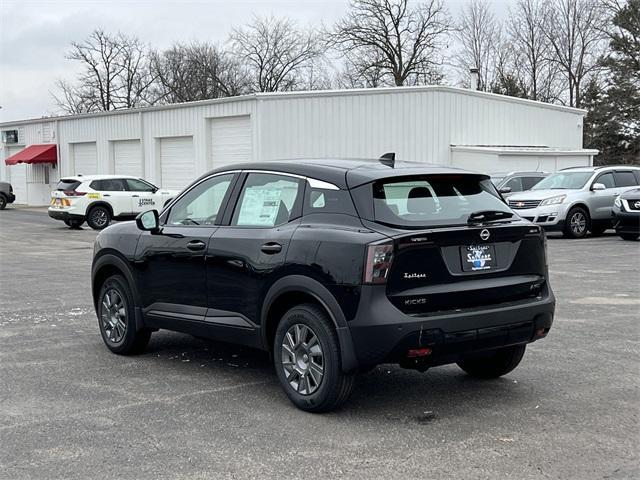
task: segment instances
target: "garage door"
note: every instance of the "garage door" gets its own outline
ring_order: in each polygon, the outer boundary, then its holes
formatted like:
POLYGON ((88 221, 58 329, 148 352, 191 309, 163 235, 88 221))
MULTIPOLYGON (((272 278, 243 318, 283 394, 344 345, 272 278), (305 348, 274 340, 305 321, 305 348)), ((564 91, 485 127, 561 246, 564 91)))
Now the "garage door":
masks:
POLYGON ((196 178, 193 141, 193 137, 172 137, 160 139, 161 185, 163 188, 180 190, 196 178))
POLYGON ((20 164, 14 165, 8 167, 10 174, 10 182, 13 188, 16 198, 15 203, 20 204, 28 204, 27 183, 27 164, 21 163, 20 164))
POLYGON ((220 166, 251 160, 252 152, 252 138, 250 116, 240 116, 221 118, 215 118, 211 120, 212 127, 211 131, 212 145, 212 161, 214 168, 220 166))
POLYGON ((122 175, 128 175, 142 177, 143 173, 141 149, 139 140, 128 140, 124 141, 113 141, 114 168, 115 174, 122 175))
POLYGON ((94 142, 87 142, 83 143, 77 143, 73 144, 74 172, 75 174, 88 175, 92 175, 98 173, 96 143, 94 142))

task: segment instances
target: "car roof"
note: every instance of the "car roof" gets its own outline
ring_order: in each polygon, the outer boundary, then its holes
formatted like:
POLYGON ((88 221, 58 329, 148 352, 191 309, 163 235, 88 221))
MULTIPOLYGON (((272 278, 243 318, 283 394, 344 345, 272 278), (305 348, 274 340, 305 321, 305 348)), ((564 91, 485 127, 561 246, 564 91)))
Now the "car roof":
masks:
MULTIPOLYGON (((384 178, 416 175, 461 173, 480 174, 458 168, 419 162, 395 161, 376 159, 331 158, 311 159, 302 158, 298 159, 276 160, 229 165, 209 172, 200 178, 225 171, 248 170, 270 171, 286 173, 308 177, 331 183, 341 188, 350 188, 384 178)), ((479 174, 488 178, 487 175, 479 174)))
POLYGON ((115 179, 113 178, 122 179, 139 179, 140 177, 131 176, 129 175, 108 175, 78 175, 64 176, 59 180, 69 180, 80 181, 80 182, 97 180, 106 179, 115 179))

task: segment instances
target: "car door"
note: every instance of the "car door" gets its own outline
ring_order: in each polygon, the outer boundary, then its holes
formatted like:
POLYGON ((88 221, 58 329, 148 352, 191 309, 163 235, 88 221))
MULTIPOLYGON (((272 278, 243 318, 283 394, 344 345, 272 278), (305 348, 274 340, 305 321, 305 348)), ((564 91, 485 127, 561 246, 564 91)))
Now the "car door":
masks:
POLYGON ((156 187, 148 183, 138 179, 128 178, 124 180, 128 190, 131 193, 132 213, 140 213, 152 209, 161 210, 163 206, 163 202, 159 204, 155 195, 156 187))
POLYGON ((177 200, 170 210, 164 212, 161 218, 161 228, 159 232, 143 232, 140 237, 136 251, 136 272, 142 306, 147 318, 155 319, 156 325, 161 326, 167 322, 200 321, 204 318, 207 307, 207 289, 205 260, 210 239, 219 224, 237 175, 232 173, 210 176, 194 186, 177 200))
POLYGON ((113 216, 116 217, 123 215, 130 215, 132 212, 132 205, 130 193, 127 190, 124 180, 119 178, 109 178, 105 179, 94 181, 90 184, 91 188, 100 192, 98 198, 102 199, 110 204, 113 212, 113 216))
POLYGON ((251 172, 243 175, 242 186, 238 194, 234 210, 228 213, 225 224, 215 232, 209 245, 207 261, 209 300, 208 322, 238 327, 253 328, 260 323, 258 317, 262 300, 270 284, 269 277, 284 263, 288 246, 301 217, 304 180, 295 176, 273 173, 251 172))
POLYGON ((605 190, 591 191, 591 197, 589 201, 590 212, 592 219, 603 220, 612 218, 612 208, 615 198, 618 193, 616 186, 613 171, 602 173, 596 177, 592 184, 599 183, 603 184, 605 186, 605 190))

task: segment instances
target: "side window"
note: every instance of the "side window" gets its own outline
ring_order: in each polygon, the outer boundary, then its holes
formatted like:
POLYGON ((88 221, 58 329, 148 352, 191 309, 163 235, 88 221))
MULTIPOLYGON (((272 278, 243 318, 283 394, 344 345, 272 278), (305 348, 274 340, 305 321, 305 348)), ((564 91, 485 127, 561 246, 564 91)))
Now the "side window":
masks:
POLYGON ((223 202, 231 184, 233 178, 233 174, 212 177, 204 181, 193 188, 177 201, 171 208, 166 224, 169 225, 214 225, 220 212, 223 202))
POLYGON ((126 191, 125 185, 122 179, 104 179, 102 180, 97 180, 93 181, 90 185, 91 188, 98 191, 112 192, 119 191, 126 191))
POLYGON ((304 215, 315 213, 336 213, 357 216, 350 194, 347 190, 338 190, 314 189, 307 183, 303 211, 304 215))
POLYGON ((523 177, 523 190, 528 190, 530 189, 542 180, 545 177, 532 176, 534 177, 523 177))
POLYGON ((239 197, 232 219, 232 225, 239 226, 272 227, 286 223, 290 220, 302 184, 301 180, 288 176, 273 174, 251 173, 247 178, 239 197))
POLYGON ((523 191, 522 178, 520 177, 513 177, 504 184, 503 187, 507 187, 511 188, 511 192, 519 192, 523 191))
POLYGON ((636 178, 636 185, 640 185, 640 170, 634 170, 633 172, 636 178))
POLYGON ((610 172, 600 175, 595 181, 595 183, 600 183, 604 184, 607 189, 610 188, 615 188, 614 175, 610 172))
POLYGON ((618 187, 623 187, 639 185, 636 183, 636 179, 632 171, 616 171, 614 175, 615 177, 615 182, 618 187))
POLYGON ((129 191, 140 192, 153 192, 157 189, 155 187, 147 183, 137 179, 125 179, 125 182, 129 191))

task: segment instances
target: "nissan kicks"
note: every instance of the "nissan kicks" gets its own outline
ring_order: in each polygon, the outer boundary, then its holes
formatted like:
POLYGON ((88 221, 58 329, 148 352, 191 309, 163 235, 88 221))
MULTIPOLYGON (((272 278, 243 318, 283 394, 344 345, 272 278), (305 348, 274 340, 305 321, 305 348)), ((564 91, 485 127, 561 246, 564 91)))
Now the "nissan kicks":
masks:
POLYGON ((62 178, 52 193, 48 213, 51 218, 62 221, 71 228, 78 228, 86 221, 89 226, 96 230, 101 230, 107 227, 112 220, 132 220, 140 213, 154 207, 162 208, 180 192, 159 188, 140 178, 128 176, 104 175, 95 175, 91 176, 79 176, 62 178))
POLYGON ((456 363, 468 374, 480 378, 497 378, 513 370, 522 360, 527 344, 546 336, 552 324, 555 302, 548 280, 545 234, 541 228, 515 215, 504 202, 487 176, 456 169, 393 161, 325 159, 244 164, 215 170, 196 180, 163 211, 145 211, 133 222, 114 224, 96 236, 92 272, 92 293, 102 339, 111 352, 122 354, 142 353, 153 331, 167 329, 270 351, 279 381, 290 400, 302 410, 320 412, 334 410, 348 399, 357 374, 385 362, 421 371, 440 365, 456 363))

